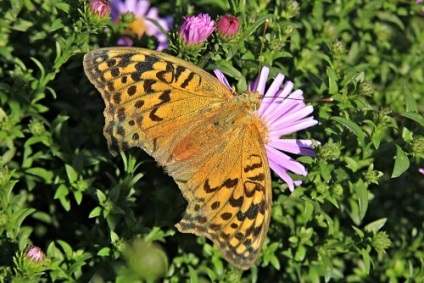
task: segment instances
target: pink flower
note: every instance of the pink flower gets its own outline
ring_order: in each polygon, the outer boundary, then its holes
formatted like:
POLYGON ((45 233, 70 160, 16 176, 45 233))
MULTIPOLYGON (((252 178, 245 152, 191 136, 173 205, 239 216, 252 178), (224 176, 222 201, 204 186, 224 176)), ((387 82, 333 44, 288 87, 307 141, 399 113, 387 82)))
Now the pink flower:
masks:
POLYGON ((200 14, 196 16, 184 17, 183 16, 184 22, 180 28, 179 33, 180 37, 186 45, 195 45, 200 44, 207 40, 207 38, 211 35, 215 28, 215 23, 208 14, 200 14))
POLYGON ((217 24, 217 33, 222 36, 228 38, 233 37, 238 33, 239 29, 239 22, 238 18, 230 15, 226 15, 218 19, 217 24))
MULTIPOLYGON (((158 42, 157 50, 160 51, 168 47, 168 39, 166 33, 169 31, 172 24, 172 17, 160 18, 158 14, 158 9, 154 7, 150 7, 150 1, 146 0, 112 0, 110 1, 112 9, 111 15, 114 22, 120 22, 120 15, 127 13, 133 13, 135 19, 129 26, 127 33, 128 34, 134 35, 140 38, 145 34, 156 38, 158 42)), ((118 41, 118 45, 131 46, 133 45, 133 41, 127 37, 121 37, 118 41)))
POLYGON ((38 263, 43 261, 44 259, 44 254, 41 249, 35 246, 31 246, 27 249, 26 253, 26 257, 32 261, 38 263))
MULTIPOLYGON (((263 67, 258 78, 249 85, 249 92, 259 92, 263 97, 259 107, 255 112, 262 120, 267 130, 267 137, 265 146, 271 169, 283 179, 287 183, 290 190, 293 191, 295 186, 301 185, 301 181, 293 179, 288 173, 289 172, 305 176, 308 175, 305 167, 286 153, 298 155, 315 156, 313 145, 311 140, 296 139, 282 139, 281 136, 288 135, 315 125, 319 123, 310 115, 313 111, 313 107, 305 105, 303 98, 303 92, 300 90, 293 91, 293 83, 289 81, 282 85, 285 76, 279 73, 270 86, 266 90, 266 83, 269 72, 269 68, 263 67)), ((229 88, 232 89, 225 77, 219 70, 215 70, 215 74, 220 81, 229 88)))
POLYGON ((104 17, 109 16, 110 12, 110 9, 109 4, 107 0, 91 0, 89 4, 89 7, 92 12, 100 17, 104 17))
POLYGON ((420 168, 418 169, 419 173, 420 173, 424 175, 424 168, 420 168))

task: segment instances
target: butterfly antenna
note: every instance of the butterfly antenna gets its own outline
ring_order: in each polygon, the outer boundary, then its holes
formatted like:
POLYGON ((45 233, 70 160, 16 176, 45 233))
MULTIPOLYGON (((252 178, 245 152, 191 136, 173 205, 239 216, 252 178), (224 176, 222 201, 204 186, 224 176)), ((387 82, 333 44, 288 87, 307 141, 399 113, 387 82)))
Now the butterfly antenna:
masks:
MULTIPOLYGON (((281 99, 283 101, 287 99, 290 100, 297 100, 307 102, 312 102, 319 103, 317 102, 326 103, 331 103, 335 100, 334 99, 330 97, 324 98, 310 99, 298 98, 294 98, 286 97, 284 98, 278 98, 276 99, 281 99)), ((261 97, 263 98, 267 97, 265 96, 261 97)))

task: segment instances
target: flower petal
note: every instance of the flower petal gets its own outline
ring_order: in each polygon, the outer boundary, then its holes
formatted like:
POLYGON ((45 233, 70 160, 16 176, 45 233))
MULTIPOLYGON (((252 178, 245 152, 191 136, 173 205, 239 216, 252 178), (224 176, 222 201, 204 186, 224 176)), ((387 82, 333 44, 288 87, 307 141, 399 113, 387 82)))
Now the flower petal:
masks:
POLYGON ((289 156, 278 150, 268 145, 266 145, 266 149, 268 154, 269 160, 273 160, 275 162, 279 162, 280 166, 297 174, 306 176, 307 172, 304 166, 289 156))
POLYGON ((278 138, 284 135, 286 135, 294 133, 294 132, 308 128, 317 124, 318 122, 311 117, 309 118, 304 120, 300 122, 293 125, 288 126, 275 129, 270 129, 269 132, 269 136, 272 136, 272 138, 278 138))
POLYGON ((261 116, 268 110, 270 106, 274 104, 277 98, 280 87, 284 80, 284 75, 280 74, 278 74, 269 88, 262 99, 260 107, 258 111, 258 112, 261 116))
POLYGON ((256 80, 250 84, 249 89, 251 91, 257 91, 261 94, 263 94, 265 93, 266 81, 268 77, 269 72, 269 68, 267 67, 263 67, 260 74, 256 80))
POLYGON ((313 146, 312 141, 308 140, 294 139, 274 139, 268 143, 268 145, 277 149, 281 151, 288 152, 293 154, 309 156, 315 156, 315 151, 313 150, 313 146))
MULTIPOLYGON (((283 139, 280 137, 312 126, 318 123, 312 116, 308 116, 313 112, 313 107, 305 105, 303 98, 303 92, 300 90, 293 91, 293 82, 287 82, 281 87, 285 77, 279 73, 266 91, 266 83, 269 73, 269 68, 263 67, 258 77, 249 84, 249 92, 257 92, 264 95, 262 99, 259 109, 255 111, 266 126, 267 136, 265 147, 270 167, 280 178, 286 182, 290 190, 293 191, 295 186, 299 186, 302 182, 299 180, 295 180, 287 173, 290 171, 296 174, 307 176, 307 171, 303 165, 285 153, 309 156, 315 156, 313 145, 311 140, 294 139, 283 139)), ((226 87, 231 88, 223 73, 215 69, 215 75, 226 87)))
POLYGON ((228 81, 225 76, 219 69, 215 69, 214 71, 215 75, 221 83, 223 83, 228 89, 232 90, 232 89, 228 81))

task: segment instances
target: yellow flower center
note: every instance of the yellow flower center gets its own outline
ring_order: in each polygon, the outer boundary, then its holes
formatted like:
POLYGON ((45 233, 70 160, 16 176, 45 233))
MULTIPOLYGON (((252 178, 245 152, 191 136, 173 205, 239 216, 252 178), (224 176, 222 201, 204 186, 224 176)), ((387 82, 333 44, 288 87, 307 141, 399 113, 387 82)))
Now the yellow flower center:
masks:
POLYGON ((125 33, 130 34, 135 34, 140 38, 146 31, 146 26, 143 18, 136 18, 130 25, 129 23, 129 27, 125 33))

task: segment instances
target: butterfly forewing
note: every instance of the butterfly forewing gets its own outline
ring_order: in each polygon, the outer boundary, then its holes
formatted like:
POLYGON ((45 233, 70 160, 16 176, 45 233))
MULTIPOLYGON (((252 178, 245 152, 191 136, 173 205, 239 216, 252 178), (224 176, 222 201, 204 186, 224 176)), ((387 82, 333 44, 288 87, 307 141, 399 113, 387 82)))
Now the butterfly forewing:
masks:
POLYGON ((135 146, 140 146, 157 159, 162 165, 164 153, 155 153, 156 148, 164 148, 160 143, 166 143, 175 138, 182 137, 186 135, 194 121, 203 113, 213 111, 232 98, 232 93, 221 84, 216 84, 217 79, 206 72, 189 63, 165 54, 148 50, 135 48, 104 48, 86 54, 84 58, 84 69, 89 79, 101 93, 106 105, 105 114, 106 121, 104 132, 107 139, 110 151, 114 154, 123 149, 135 146), (168 129, 176 129, 173 133, 168 129))
POLYGON ((112 155, 123 149, 137 146, 142 148, 159 162, 176 181, 188 203, 185 215, 177 226, 180 231, 206 236, 218 246, 227 260, 239 268, 246 269, 252 266, 259 253, 269 226, 271 198, 271 185, 269 168, 263 141, 258 131, 258 118, 242 104, 236 103, 232 93, 213 76, 194 65, 163 53, 137 48, 114 48, 100 49, 86 54, 84 58, 84 70, 89 79, 101 93, 106 105, 104 134, 112 155))

